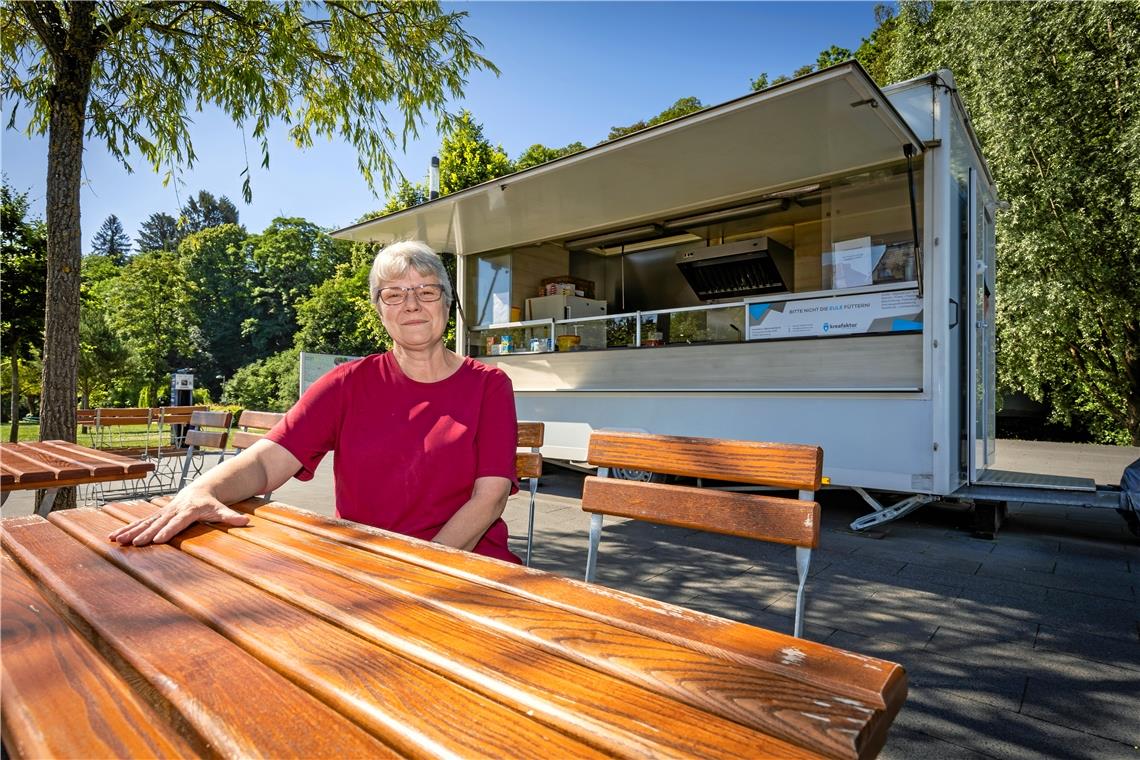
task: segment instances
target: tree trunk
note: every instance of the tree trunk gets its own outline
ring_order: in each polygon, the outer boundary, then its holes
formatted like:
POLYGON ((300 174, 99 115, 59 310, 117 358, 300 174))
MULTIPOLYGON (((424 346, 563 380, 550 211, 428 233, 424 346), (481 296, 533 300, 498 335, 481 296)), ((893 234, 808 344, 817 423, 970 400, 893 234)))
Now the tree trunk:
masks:
POLYGON ((19 438, 19 403, 20 389, 18 359, 18 345, 9 346, 9 356, 11 367, 10 419, 10 427, 9 441, 15 443, 19 438))
MULTIPOLYGON (((93 37, 93 7, 83 3, 70 3, 68 9, 71 22, 67 30, 66 50, 54 57, 56 79, 49 90, 49 146, 46 202, 47 270, 40 434, 40 440, 76 441, 76 404, 79 346, 80 274, 82 255, 80 204, 85 116, 91 83, 92 66, 96 52, 93 37)), ((75 505, 74 489, 62 489, 56 503, 56 509, 75 505)))

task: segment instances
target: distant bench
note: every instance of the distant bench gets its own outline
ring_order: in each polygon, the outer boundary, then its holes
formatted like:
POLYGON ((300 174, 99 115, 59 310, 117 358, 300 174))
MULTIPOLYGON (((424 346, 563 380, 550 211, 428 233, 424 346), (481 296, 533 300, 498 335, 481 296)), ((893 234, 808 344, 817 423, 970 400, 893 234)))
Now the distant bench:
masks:
POLYGON ((185 447, 180 435, 175 435, 174 425, 189 425, 193 412, 206 410, 206 406, 170 406, 149 408, 102 408, 77 410, 77 423, 89 437, 89 443, 92 448, 116 453, 124 456, 155 457, 185 454, 185 447))

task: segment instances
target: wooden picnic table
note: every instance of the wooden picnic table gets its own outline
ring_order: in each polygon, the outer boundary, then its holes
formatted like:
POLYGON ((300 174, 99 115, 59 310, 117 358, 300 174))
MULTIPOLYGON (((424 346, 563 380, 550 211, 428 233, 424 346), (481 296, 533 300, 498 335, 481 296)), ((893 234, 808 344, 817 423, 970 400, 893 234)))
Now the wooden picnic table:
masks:
POLYGON ((193 526, 168 545, 124 548, 107 540, 108 531, 157 507, 142 500, 5 520, 0 525, 3 549, 3 738, 11 757, 63 756, 484 757, 536 758, 601 757, 869 757, 877 754, 906 695, 906 673, 896 664, 597 586, 255 499, 237 506, 252 516, 249 527, 193 526))
POLYGON ((61 440, 20 443, 0 443, 0 490, 5 501, 10 492, 18 490, 46 489, 46 493, 37 508, 36 514, 46 515, 50 510, 59 488, 101 482, 136 480, 145 477, 155 469, 154 463, 101 451, 61 440))

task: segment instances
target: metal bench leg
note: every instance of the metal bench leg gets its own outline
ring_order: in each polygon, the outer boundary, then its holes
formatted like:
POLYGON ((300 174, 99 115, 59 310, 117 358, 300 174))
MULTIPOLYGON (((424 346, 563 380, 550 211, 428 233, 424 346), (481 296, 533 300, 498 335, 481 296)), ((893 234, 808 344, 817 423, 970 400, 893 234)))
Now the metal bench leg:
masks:
POLYGON ((537 478, 530 478, 530 495, 528 525, 527 538, 527 544, 525 562, 525 566, 531 567, 531 556, 533 540, 533 532, 535 505, 537 489, 537 478))
POLYGON ((591 520, 589 534, 589 545, 586 572, 585 578, 586 582, 593 582, 596 572, 596 566, 599 542, 603 519, 603 514, 596 513, 591 516, 591 520))
POLYGON ((182 469, 181 476, 179 481, 178 490, 181 491, 185 484, 188 474, 189 469, 194 453, 195 447, 192 445, 187 448, 187 452, 184 459, 182 469))
POLYGON ((59 488, 48 488, 35 513, 42 517, 47 517, 51 510, 59 488))
POLYGON ((812 549, 804 547, 796 547, 796 562, 798 581, 794 627, 793 635, 798 638, 802 638, 803 617, 805 600, 804 595, 806 582, 808 575, 812 549))

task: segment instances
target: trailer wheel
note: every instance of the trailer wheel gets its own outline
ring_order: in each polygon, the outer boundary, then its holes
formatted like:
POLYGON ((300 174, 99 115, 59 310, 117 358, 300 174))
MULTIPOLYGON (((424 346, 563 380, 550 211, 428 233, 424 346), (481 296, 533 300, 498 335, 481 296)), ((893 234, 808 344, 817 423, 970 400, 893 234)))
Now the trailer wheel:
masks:
POLYGON ((626 468, 610 468, 610 476, 618 479, 651 483, 661 483, 665 481, 665 476, 662 474, 643 470, 626 468))

